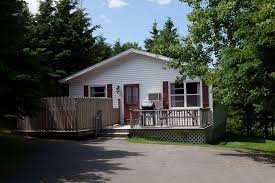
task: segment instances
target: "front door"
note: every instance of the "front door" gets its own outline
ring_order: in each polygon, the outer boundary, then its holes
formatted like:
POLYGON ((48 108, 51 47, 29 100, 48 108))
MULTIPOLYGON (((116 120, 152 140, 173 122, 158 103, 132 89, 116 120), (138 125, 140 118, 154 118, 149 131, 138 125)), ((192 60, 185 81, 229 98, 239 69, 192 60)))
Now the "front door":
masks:
POLYGON ((130 122, 130 114, 129 109, 138 109, 139 107, 139 84, 127 84, 129 85, 124 85, 124 120, 125 124, 129 124, 130 122))

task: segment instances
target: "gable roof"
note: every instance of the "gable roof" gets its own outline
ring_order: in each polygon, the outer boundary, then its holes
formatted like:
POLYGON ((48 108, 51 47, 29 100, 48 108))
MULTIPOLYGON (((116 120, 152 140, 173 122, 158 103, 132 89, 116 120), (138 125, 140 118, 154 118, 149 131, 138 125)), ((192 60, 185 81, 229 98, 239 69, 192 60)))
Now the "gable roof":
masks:
POLYGON ((173 59, 165 56, 164 56, 141 50, 130 48, 132 49, 129 49, 120 53, 120 54, 114 56, 100 62, 96 64, 86 68, 82 70, 64 78, 58 81, 61 83, 66 83, 71 80, 82 75, 94 70, 95 70, 105 65, 113 62, 127 55, 135 53, 136 54, 147 56, 153 58, 155 58, 161 60, 166 61, 166 62, 171 60, 173 59))

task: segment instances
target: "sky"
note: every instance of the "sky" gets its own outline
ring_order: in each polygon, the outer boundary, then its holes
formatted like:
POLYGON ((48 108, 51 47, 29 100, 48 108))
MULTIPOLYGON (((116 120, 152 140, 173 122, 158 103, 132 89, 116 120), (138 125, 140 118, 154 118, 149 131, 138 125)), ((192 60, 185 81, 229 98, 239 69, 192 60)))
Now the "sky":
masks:
MULTIPOLYGON (((175 25, 178 29, 180 35, 187 35, 187 24, 188 26, 187 14, 191 12, 191 10, 186 3, 183 3, 178 0, 82 0, 82 7, 85 8, 91 19, 91 25, 99 25, 102 27, 96 31, 95 35, 102 35, 106 38, 109 43, 113 44, 116 40, 120 39, 121 42, 138 42, 142 47, 146 38, 151 37, 149 32, 151 29, 152 23, 156 20, 160 29, 163 25, 163 24, 168 17, 171 17, 175 25)), ((39 3, 38 4, 39 0, 26 0, 29 5, 30 11, 35 14, 37 11, 39 3)))

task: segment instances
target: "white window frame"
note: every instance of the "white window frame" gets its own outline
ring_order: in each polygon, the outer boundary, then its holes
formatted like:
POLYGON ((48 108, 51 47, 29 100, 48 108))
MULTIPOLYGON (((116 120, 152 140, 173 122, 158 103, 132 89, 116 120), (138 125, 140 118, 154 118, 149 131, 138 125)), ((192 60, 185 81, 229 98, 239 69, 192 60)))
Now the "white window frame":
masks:
MULTIPOLYGON (((202 81, 200 80, 186 80, 188 81, 183 81, 184 87, 184 107, 172 107, 171 104, 172 103, 171 100, 171 83, 176 83, 174 82, 170 82, 168 83, 169 93, 168 91, 169 95, 169 108, 172 109, 197 109, 202 108, 203 104, 202 91, 202 81), (196 83, 194 82, 199 83, 200 87, 199 86, 200 90, 199 92, 200 96, 200 106, 194 107, 187 107, 187 92, 186 83, 196 83)), ((173 97, 173 94, 172 95, 173 97)))
POLYGON ((170 82, 169 84, 168 82, 169 88, 169 108, 176 108, 174 109, 184 108, 186 105, 185 106, 186 102, 186 95, 185 97, 186 93, 185 88, 186 88, 186 84, 184 82, 183 84, 183 88, 180 88, 184 90, 184 94, 171 94, 171 84, 175 83, 174 84, 176 83, 174 82, 170 82), (172 101, 172 96, 183 96, 184 98, 184 107, 171 107, 172 101))
MULTIPOLYGON (((89 85, 89 97, 91 97, 91 87, 104 87, 105 89, 105 97, 100 97, 103 98, 107 98, 107 85, 89 85)), ((99 97, 98 96, 98 98, 99 98, 99 97)))

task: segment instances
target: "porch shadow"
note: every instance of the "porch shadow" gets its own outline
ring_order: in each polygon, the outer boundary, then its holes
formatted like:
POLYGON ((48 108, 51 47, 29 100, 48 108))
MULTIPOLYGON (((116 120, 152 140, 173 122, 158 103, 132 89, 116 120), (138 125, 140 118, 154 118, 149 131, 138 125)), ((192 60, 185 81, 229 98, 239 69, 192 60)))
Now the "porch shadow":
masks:
POLYGON ((103 142, 105 141, 98 140, 75 142, 77 141, 49 140, 36 140, 31 141, 33 147, 36 151, 33 157, 28 161, 18 170, 16 175, 7 182, 14 182, 14 183, 19 181, 31 183, 45 182, 46 183, 62 182, 95 183, 99 183, 112 182, 107 174, 114 174, 121 173, 121 171, 130 171, 131 169, 114 160, 122 158, 126 158, 136 156, 143 156, 141 153, 131 152, 124 150, 109 150, 104 147, 103 142))

